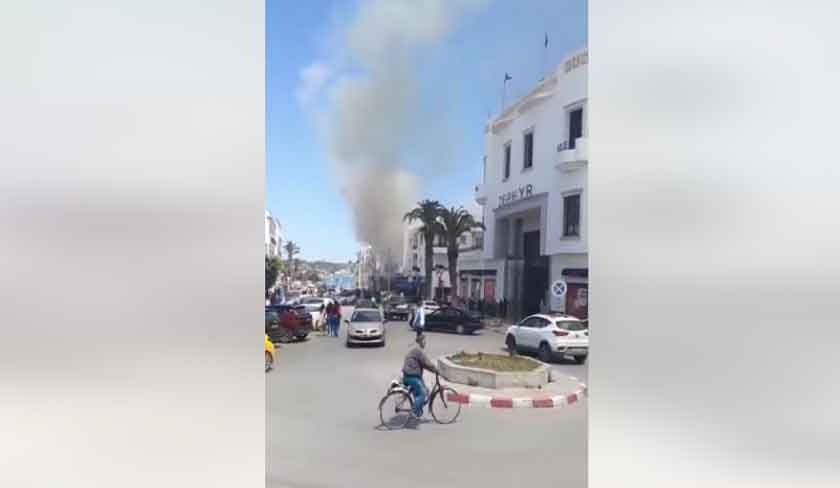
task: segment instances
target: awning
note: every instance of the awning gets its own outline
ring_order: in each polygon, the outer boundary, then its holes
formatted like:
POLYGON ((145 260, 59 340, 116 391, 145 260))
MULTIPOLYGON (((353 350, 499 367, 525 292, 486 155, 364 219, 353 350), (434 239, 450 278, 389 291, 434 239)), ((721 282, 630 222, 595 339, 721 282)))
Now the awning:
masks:
POLYGON ((562 276, 575 277, 584 278, 588 278, 588 268, 564 268, 561 273, 562 276))

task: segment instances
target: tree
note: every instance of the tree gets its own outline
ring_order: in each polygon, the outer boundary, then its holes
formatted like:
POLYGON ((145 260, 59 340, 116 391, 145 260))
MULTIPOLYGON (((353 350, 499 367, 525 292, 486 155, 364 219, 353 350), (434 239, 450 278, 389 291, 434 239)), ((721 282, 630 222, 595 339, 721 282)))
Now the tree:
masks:
POLYGON ((462 207, 441 208, 440 215, 440 221, 441 231, 446 241, 450 283, 450 293, 453 300, 457 295, 457 262, 459 254, 459 240, 461 236, 476 229, 483 229, 485 225, 476 221, 472 215, 462 207))
POLYGON ((284 249, 286 252, 288 257, 287 264, 287 268, 286 272, 290 282, 292 277, 291 274, 294 268, 293 260, 295 255, 300 253, 300 248, 295 242, 290 240, 285 243, 284 249))
POLYGON ((433 259, 433 240, 436 235, 440 235, 442 231, 439 219, 440 213, 443 207, 438 201, 426 199, 419 202, 416 207, 404 215, 403 220, 410 223, 415 221, 419 221, 423 224, 419 230, 424 239, 425 249, 425 294, 426 298, 431 297, 433 259))
POLYGON ((320 281, 320 277, 318 272, 317 271, 313 269, 314 270, 309 270, 305 275, 305 279, 312 282, 316 283, 320 281))
POLYGON ((270 257, 266 255, 265 258, 265 289, 266 293, 276 284, 278 276, 279 276, 283 269, 282 260, 276 257, 270 257))

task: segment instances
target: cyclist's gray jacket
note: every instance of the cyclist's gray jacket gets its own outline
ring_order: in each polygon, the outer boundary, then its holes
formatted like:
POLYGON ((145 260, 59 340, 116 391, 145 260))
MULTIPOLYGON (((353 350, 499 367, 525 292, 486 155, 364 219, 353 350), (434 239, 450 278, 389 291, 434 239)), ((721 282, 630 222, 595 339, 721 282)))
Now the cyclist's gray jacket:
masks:
POLYGON ((436 367, 429 359, 420 347, 414 347, 406 356, 403 368, 404 375, 422 376, 423 369, 424 369, 434 372, 438 371, 436 367))

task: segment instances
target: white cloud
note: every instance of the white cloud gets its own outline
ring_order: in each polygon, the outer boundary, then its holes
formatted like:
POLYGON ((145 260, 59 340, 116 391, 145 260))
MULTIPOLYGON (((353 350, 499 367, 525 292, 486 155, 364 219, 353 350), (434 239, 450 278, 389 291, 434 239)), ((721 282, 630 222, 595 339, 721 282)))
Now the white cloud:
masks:
POLYGON ((299 75, 300 80, 296 93, 296 98, 301 106, 308 106, 313 99, 320 93, 332 74, 332 70, 330 66, 324 62, 316 61, 305 67, 300 70, 299 75))

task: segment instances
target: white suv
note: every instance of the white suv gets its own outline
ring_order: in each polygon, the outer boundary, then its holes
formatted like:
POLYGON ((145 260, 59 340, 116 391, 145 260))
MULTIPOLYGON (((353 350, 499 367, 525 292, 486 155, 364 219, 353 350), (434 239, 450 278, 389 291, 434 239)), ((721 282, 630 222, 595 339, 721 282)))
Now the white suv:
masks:
POLYGON ((585 323, 575 317, 561 314, 536 314, 524 318, 518 323, 508 328, 505 341, 509 351, 513 352, 526 351, 537 352, 539 359, 544 362, 548 362, 555 358, 570 356, 579 364, 583 364, 588 356, 589 332, 585 323))

